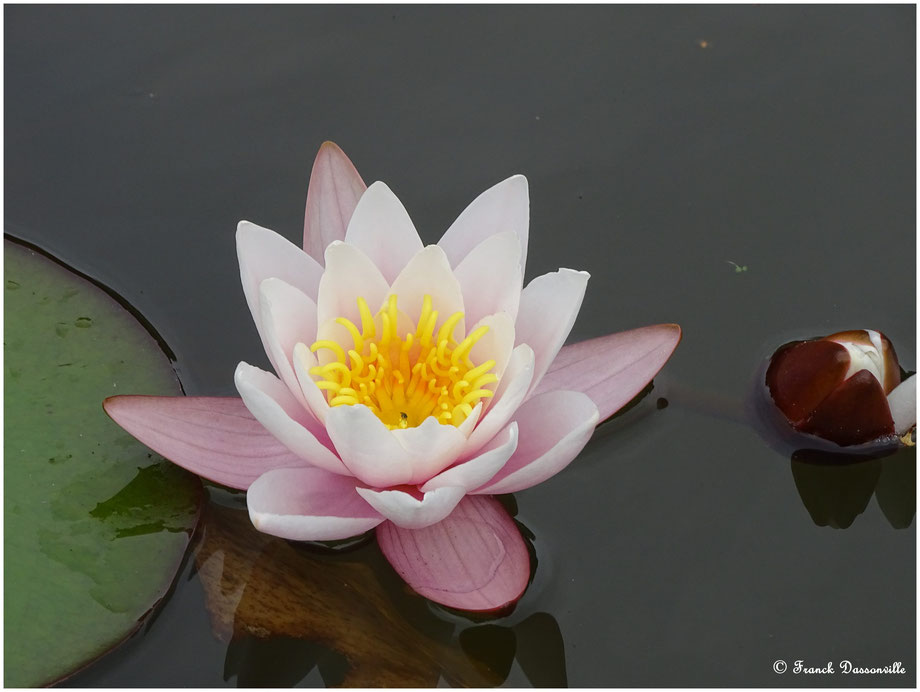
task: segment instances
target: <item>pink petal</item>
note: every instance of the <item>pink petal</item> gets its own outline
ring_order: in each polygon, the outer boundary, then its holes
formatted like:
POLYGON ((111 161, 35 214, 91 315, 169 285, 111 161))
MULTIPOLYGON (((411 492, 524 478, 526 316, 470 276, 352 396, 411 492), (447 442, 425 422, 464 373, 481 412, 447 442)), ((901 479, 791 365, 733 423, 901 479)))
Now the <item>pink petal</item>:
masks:
POLYGON ((449 607, 469 611, 493 611, 507 607, 518 600, 526 588, 530 572, 527 548, 514 522, 495 498, 466 496, 446 519, 437 524, 420 529, 401 529, 388 521, 377 528, 378 543, 384 555, 400 576, 421 596, 449 607))
POLYGON ((446 253, 452 266, 456 267, 477 245, 490 236, 506 231, 513 231, 519 238, 521 251, 520 262, 522 276, 524 272, 528 243, 529 209, 529 196, 527 180, 524 176, 516 175, 499 183, 482 193, 465 209, 444 234, 438 244, 446 253))
POLYGON ((901 436, 916 424, 916 397, 917 387, 916 374, 912 376, 894 388, 887 397, 896 432, 901 436))
POLYGON ((540 483, 564 469, 578 454, 588 442, 598 421, 598 410, 589 397, 579 392, 565 391, 554 391, 533 397, 523 404, 515 416, 519 429, 519 443, 514 454, 490 482, 476 490, 475 494, 498 494, 516 492, 540 483))
POLYGON ((338 146, 331 142, 325 142, 320 148, 314 163, 308 188, 304 224, 304 250, 322 265, 326 247, 334 241, 344 239, 348 224, 366 186, 350 160, 338 146))
POLYGON ((453 270, 461 286, 466 320, 471 325, 490 313, 506 312, 514 322, 518 313, 523 278, 520 267, 520 239, 514 232, 508 231, 488 237, 473 249, 453 270))
POLYGON ((261 532, 292 540, 337 540, 359 535, 380 524, 384 519, 358 496, 353 479, 329 473, 317 468, 274 469, 260 476, 250 487, 247 494, 247 504, 253 526, 261 532))
POLYGON ((493 437, 477 456, 451 467, 432 478, 419 489, 424 492, 447 486, 458 486, 468 492, 481 486, 493 478, 512 456, 518 444, 518 427, 516 423, 512 423, 493 437))
MULTIPOLYGON (((436 246, 427 246, 412 257, 393 282, 387 295, 396 295, 398 300, 398 308, 416 323, 420 315, 425 294, 431 296, 433 309, 439 312, 436 330, 453 314, 464 310, 464 302, 461 287, 452 271, 448 260, 442 249, 436 246)), ((461 318, 454 331, 456 337, 461 338, 464 333, 465 325, 470 323, 461 318)))
POLYGON ((347 318, 360 328, 361 322, 357 300, 359 296, 365 299, 372 313, 376 313, 380 308, 390 286, 375 265, 360 249, 342 242, 335 242, 326 249, 326 270, 323 274, 319 284, 317 302, 317 322, 320 333, 326 323, 339 317, 347 318))
POLYGON ((534 375, 530 391, 535 389, 565 341, 574 323, 582 303, 589 275, 585 272, 561 269, 556 272, 539 276, 529 283, 522 293, 520 307, 515 327, 515 344, 527 343, 533 350, 535 357, 534 375))
POLYGON ((358 247, 373 261, 388 282, 392 283, 413 256, 422 249, 422 242, 405 208, 388 186, 381 182, 374 182, 362 196, 347 227, 345 242, 358 247))
POLYGON ((464 453, 470 455, 474 453, 494 437, 496 433, 504 427, 520 406, 529 390, 533 375, 534 357, 532 349, 525 343, 513 348, 512 354, 487 411, 470 435, 464 453))
POLYGON ((408 492, 398 489, 376 490, 358 487, 356 492, 374 509, 397 526, 408 529, 420 529, 442 521, 450 514, 465 494, 465 489, 458 487, 444 486, 423 494, 422 498, 417 498, 408 492))
POLYGON ((313 343, 316 336, 316 303, 300 291, 277 278, 270 278, 263 281, 260 287, 260 307, 262 315, 261 333, 270 360, 276 372, 291 392, 303 406, 307 405, 293 366, 294 349, 297 343, 313 343))
POLYGON ((295 454, 310 464, 334 473, 351 475, 340 460, 331 449, 331 442, 322 425, 311 416, 291 394, 284 384, 273 375, 242 362, 237 367, 234 379, 244 403, 252 415, 277 439, 295 454))
POLYGON ((312 299, 316 300, 320 280, 323 270, 321 265, 295 245, 273 231, 242 220, 238 225, 236 236, 237 251, 243 290, 257 328, 260 328, 261 316, 259 297, 259 286, 265 278, 276 277, 296 288, 312 299))
POLYGON ((565 346, 553 362, 548 372, 536 389, 534 396, 555 389, 562 389, 585 392, 596 403, 602 420, 612 415, 644 389, 666 363, 681 339, 681 328, 675 324, 660 324, 613 334, 565 346))
POLYGON ((104 409, 113 420, 144 444, 173 462, 211 481, 232 488, 245 489, 262 474, 275 468, 304 467, 307 463, 292 453, 256 421, 239 398, 194 397, 116 396, 105 400, 104 409))

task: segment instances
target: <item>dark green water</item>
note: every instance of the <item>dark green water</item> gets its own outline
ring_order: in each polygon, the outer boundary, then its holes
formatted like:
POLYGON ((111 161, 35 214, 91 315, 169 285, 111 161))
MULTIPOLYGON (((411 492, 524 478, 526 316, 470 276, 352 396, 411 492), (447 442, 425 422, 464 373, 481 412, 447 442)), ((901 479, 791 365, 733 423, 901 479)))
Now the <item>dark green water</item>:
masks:
MULTIPOLYGON (((5 230, 51 252, 117 291, 147 317, 175 352, 185 390, 192 395, 234 395, 232 372, 240 359, 267 367, 239 285, 233 236, 238 219, 249 219, 299 242, 306 185, 316 148, 327 138, 341 144, 368 182, 383 178, 401 198, 426 242, 435 242, 460 210, 483 189, 515 172, 529 177, 532 203, 528 279, 559 266, 589 270, 592 277, 574 340, 657 322, 680 322, 685 339, 643 403, 602 429, 564 474, 516 496, 520 519, 534 534, 539 563, 533 584, 512 616, 488 626, 435 612, 402 591, 372 544, 348 554, 377 578, 411 634, 439 642, 441 660, 485 662, 489 684, 599 686, 912 686, 916 683, 914 454, 875 470, 823 475, 774 450, 747 421, 744 401, 762 359, 785 340, 853 328, 877 328, 892 338, 906 370, 915 370, 915 10, 913 6, 587 7, 7 7, 5 11, 5 230), (837 663, 845 658, 868 668, 903 662, 904 675, 843 675, 837 663), (793 674, 799 658, 813 668, 835 661, 834 675, 793 674), (778 658, 791 665, 784 675, 772 670, 778 658)), ((230 644, 215 637, 193 557, 168 600, 144 633, 71 680, 79 686, 205 686, 340 683, 349 666, 337 640, 237 638, 230 644)), ((364 622, 361 598, 341 601, 341 622, 364 622)), ((274 548, 261 551, 252 574, 280 559, 274 548)), ((389 659, 374 664, 397 679, 404 661, 389 659)))

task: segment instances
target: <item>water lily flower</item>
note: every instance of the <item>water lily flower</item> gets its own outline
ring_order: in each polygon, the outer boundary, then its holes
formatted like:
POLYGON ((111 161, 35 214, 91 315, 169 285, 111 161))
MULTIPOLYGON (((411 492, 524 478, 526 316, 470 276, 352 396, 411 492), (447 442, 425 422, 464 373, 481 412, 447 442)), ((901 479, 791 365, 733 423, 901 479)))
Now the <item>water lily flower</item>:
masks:
POLYGON ((879 332, 871 330, 851 330, 812 340, 791 342, 779 348, 772 357, 766 373, 766 385, 775 404, 795 430, 817 436, 841 446, 858 445, 905 434, 916 423, 916 383, 914 375, 901 383, 901 371, 895 351, 889 339, 879 332))
POLYGON ((119 396, 106 400, 105 409, 118 424, 164 457, 218 484, 247 490, 247 506, 256 529, 288 539, 322 541, 348 538, 375 528, 381 550, 400 575, 422 596, 461 610, 489 611, 511 604, 524 592, 529 576, 528 551, 514 522, 493 495, 520 491, 546 480, 566 467, 588 442, 595 426, 637 395, 665 363, 681 338, 678 325, 655 325, 563 347, 582 302, 589 274, 565 269, 537 277, 522 289, 530 219, 527 179, 516 175, 485 191, 465 209, 436 245, 424 246, 403 205, 383 182, 366 186, 347 156, 333 143, 325 143, 316 158, 307 195, 303 250, 272 231, 243 221, 236 236, 243 291, 275 374, 241 362, 234 376, 240 398, 119 396))

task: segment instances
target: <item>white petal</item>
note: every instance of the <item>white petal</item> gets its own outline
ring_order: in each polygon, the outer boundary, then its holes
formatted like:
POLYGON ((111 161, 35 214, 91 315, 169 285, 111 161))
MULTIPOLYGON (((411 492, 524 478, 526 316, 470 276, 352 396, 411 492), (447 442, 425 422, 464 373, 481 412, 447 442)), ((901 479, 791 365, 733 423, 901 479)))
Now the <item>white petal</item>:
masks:
POLYGON ((255 323, 261 334, 261 314, 259 296, 259 286, 266 278, 277 277, 299 290, 312 299, 316 298, 323 269, 315 260, 295 245, 275 232, 242 220, 238 225, 236 236, 237 251, 243 290, 255 323))
POLYGON ((445 486, 426 493, 421 500, 401 490, 385 490, 379 491, 358 487, 357 492, 372 507, 399 527, 411 529, 419 529, 440 522, 450 514, 466 493, 463 488, 445 486))
POLYGON ((277 278, 269 278, 260 283, 260 307, 262 319, 262 335, 270 359, 278 375, 303 406, 307 406, 293 367, 293 355, 295 345, 300 342, 313 343, 316 335, 316 303, 297 289, 277 278))
POLYGON ((356 493, 353 479, 309 467, 293 469, 278 469, 267 472, 254 481, 247 492, 247 505, 253 525, 261 532, 291 540, 336 540, 362 534, 385 520, 356 493))
MULTIPOLYGON (((456 429, 462 434, 464 438, 468 439, 475 428, 481 416, 484 409, 483 401, 481 400, 476 405, 467 417, 456 429)), ((469 446, 466 443, 464 447, 469 446)))
POLYGON ((383 182, 374 182, 362 195, 348 225, 344 241, 358 247, 373 261, 388 282, 392 282, 413 256, 422 249, 422 242, 405 208, 392 191, 383 182))
POLYGON ((521 297, 522 279, 520 260, 521 250, 519 236, 513 232, 506 231, 487 238, 474 248, 453 270, 462 288, 466 323, 473 323, 487 315, 505 311, 512 320, 516 318, 521 297))
POLYGON ((245 405, 252 415, 277 439, 295 454, 315 466, 334 473, 349 475, 348 470, 330 448, 330 441, 324 429, 301 407, 281 381, 271 374, 242 362, 236 368, 234 380, 245 405))
POLYGON ((524 176, 516 175, 501 182, 479 195, 460 215, 445 233, 437 245, 444 249, 452 265, 456 267, 471 250, 488 237, 506 231, 513 231, 520 239, 521 255, 520 263, 522 276, 524 272, 528 243, 529 209, 529 197, 527 180, 524 176))
MULTIPOLYGON (((439 314, 436 326, 439 327, 453 314, 464 310, 462 290, 443 251, 438 246, 427 246, 414 255, 392 284, 387 296, 397 295, 399 309, 405 313, 416 323, 421 312, 424 296, 429 294, 432 299, 432 306, 439 314)), ((462 319, 453 332, 458 336, 462 334, 466 320, 462 319)))
POLYGON ((896 432, 901 436, 916 424, 916 396, 917 386, 916 375, 913 375, 892 390, 888 397, 889 406, 896 432))
POLYGON ((374 264, 360 249, 342 242, 334 242, 326 249, 325 262, 326 268, 319 283, 317 303, 317 324, 322 325, 339 317, 345 317, 360 326, 360 315, 356 298, 361 297, 365 299, 372 313, 377 313, 388 291, 388 283, 374 264))
POLYGON ((485 484, 499 472, 518 446, 518 427, 516 423, 512 423, 492 438, 486 446, 473 458, 455 465, 437 475, 419 488, 424 492, 447 486, 459 486, 468 492, 485 484))
POLYGON ((365 405, 343 405, 329 408, 326 414, 326 429, 340 457, 349 471, 363 482, 373 487, 386 487, 410 483, 413 476, 412 460, 410 454, 397 440, 389 429, 365 405))
POLYGON ((531 398, 519 409, 515 419, 519 427, 519 443, 516 451, 505 465, 488 484, 476 490, 474 494, 494 494, 516 492, 540 483, 562 470, 572 461, 588 442, 599 418, 598 410, 590 398, 580 392, 554 391, 531 398))
POLYGON ((408 455, 412 469, 412 474, 407 482, 411 484, 422 484, 455 461, 467 444, 466 434, 452 425, 442 425, 433 417, 428 417, 420 425, 410 428, 393 430, 391 433, 408 455))
MULTIPOLYGON (((846 349, 850 357, 850 365, 843 379, 847 379, 865 368, 884 388, 884 361, 880 347, 874 343, 870 346, 851 342, 839 342, 846 349)), ((868 331, 870 339, 873 335, 878 336, 878 332, 868 331)))
POLYGON ((497 313, 485 317, 478 321, 467 333, 471 333, 482 326, 489 326, 488 330, 476 343, 470 351, 470 359, 474 364, 479 365, 491 359, 497 362, 492 372, 502 379, 515 344, 515 329, 513 320, 505 313, 497 313))
POLYGON ((524 289, 515 328, 515 344, 527 343, 533 350, 535 357, 534 375, 531 387, 531 393, 538 384, 563 345, 575 321, 583 299, 589 274, 585 272, 563 269, 537 277, 524 289))
POLYGON ((301 391, 310 411, 318 421, 324 423, 329 407, 325 394, 318 388, 310 370, 319 364, 315 354, 303 343, 295 344, 293 361, 294 369, 301 391))
POLYGON ((534 365, 534 355, 532 349, 526 344, 521 344, 513 349, 511 357, 494 396, 490 401, 490 405, 482 419, 470 435, 464 454, 472 454, 492 439, 495 434, 505 426, 520 406, 529 390, 533 375, 534 365))

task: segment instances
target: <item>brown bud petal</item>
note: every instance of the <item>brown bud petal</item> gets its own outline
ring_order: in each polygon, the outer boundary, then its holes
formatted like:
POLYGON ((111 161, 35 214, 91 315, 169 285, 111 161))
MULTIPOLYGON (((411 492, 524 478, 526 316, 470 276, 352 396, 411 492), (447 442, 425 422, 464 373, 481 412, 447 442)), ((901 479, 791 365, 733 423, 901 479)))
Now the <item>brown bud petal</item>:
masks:
POLYGON ((803 432, 810 433, 844 446, 866 443, 881 437, 894 434, 894 425, 885 393, 876 378, 866 370, 861 370, 841 384, 820 403, 811 417, 805 422, 795 426, 803 432))
POLYGON ((845 347, 830 341, 805 341, 789 344, 779 349, 772 358, 766 374, 766 383, 777 406, 794 426, 806 420, 826 397, 840 385, 849 366, 850 358, 845 347))

